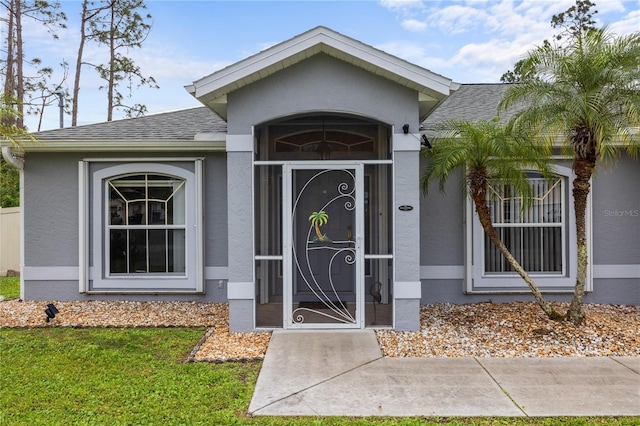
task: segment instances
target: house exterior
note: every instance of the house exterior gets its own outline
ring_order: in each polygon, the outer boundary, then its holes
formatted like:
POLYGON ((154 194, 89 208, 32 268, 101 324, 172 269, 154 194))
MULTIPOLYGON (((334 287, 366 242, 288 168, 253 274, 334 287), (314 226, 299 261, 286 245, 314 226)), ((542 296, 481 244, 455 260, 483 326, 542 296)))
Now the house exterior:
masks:
MULTIPOLYGON (((26 300, 86 300, 103 299, 212 301, 229 303, 231 331, 245 331, 266 328, 344 328, 389 327, 401 330, 419 330, 419 305, 428 303, 532 300, 527 287, 486 241, 471 205, 460 193, 460 176, 451 179, 444 194, 434 189, 425 196, 420 187, 422 136, 430 137, 434 124, 445 119, 492 119, 506 84, 457 84, 449 79, 320 26, 185 86, 204 106, 138 118, 36 133, 40 143, 28 147, 23 166, 23 235, 22 298, 26 300)), ((614 167, 600 170, 594 180, 587 221, 591 250, 586 302, 640 304, 639 162, 622 156, 614 167)), ((495 225, 550 299, 569 300, 575 282, 576 256, 570 185, 572 176, 570 159, 557 155, 555 182, 545 182, 532 170, 531 177, 538 199, 531 210, 520 216, 519 200, 500 192, 492 205, 495 225)))

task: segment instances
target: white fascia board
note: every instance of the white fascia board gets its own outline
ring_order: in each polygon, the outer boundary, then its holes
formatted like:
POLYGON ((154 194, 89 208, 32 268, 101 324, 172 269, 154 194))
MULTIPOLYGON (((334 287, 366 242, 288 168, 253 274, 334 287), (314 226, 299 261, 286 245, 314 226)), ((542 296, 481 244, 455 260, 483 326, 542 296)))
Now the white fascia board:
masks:
POLYGON ((428 70, 393 56, 369 46, 355 43, 347 44, 336 40, 337 43, 325 43, 332 47, 343 51, 363 61, 371 64, 378 68, 407 80, 414 85, 405 83, 405 85, 410 86, 420 92, 432 94, 436 92, 443 97, 449 96, 451 92, 450 88, 451 80, 428 70))
POLYGON ((196 89, 193 83, 189 85, 185 85, 184 87, 187 92, 193 96, 195 96, 196 89))
POLYGON ((161 152, 212 152, 225 152, 226 148, 226 137, 222 138, 221 134, 208 134, 194 140, 163 140, 159 141, 155 140, 84 140, 47 140, 24 147, 26 152, 140 152, 148 151, 161 152), (213 137, 219 138, 213 141, 213 137))
MULTIPOLYGON (((203 78, 186 87, 189 92, 198 99, 207 98, 217 98, 248 83, 264 77, 313 55, 321 51, 333 56, 341 57, 335 53, 334 49, 355 59, 354 63, 360 61, 370 64, 374 67, 397 76, 407 81, 405 85, 418 86, 416 90, 433 93, 437 93, 445 97, 451 93, 452 80, 374 48, 370 46, 322 27, 318 27, 306 33, 272 47, 203 78)), ((381 75, 385 73, 375 73, 381 75)))

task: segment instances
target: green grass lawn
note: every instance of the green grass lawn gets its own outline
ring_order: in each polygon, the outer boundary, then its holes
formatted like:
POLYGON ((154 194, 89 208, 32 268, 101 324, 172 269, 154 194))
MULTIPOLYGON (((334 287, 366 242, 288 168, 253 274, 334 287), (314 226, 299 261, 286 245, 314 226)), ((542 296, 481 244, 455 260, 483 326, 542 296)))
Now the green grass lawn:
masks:
POLYGON ((260 368, 260 362, 214 364, 210 363, 183 363, 188 354, 204 333, 205 329, 158 328, 100 329, 40 328, 36 329, 0 329, 0 425, 57 425, 62 424, 85 425, 306 425, 423 425, 427 424, 472 425, 637 425, 638 418, 539 419, 487 418, 458 418, 454 419, 422 418, 334 418, 247 417, 246 412, 260 368))
POLYGON ((7 300, 19 298, 20 294, 20 277, 0 277, 0 296, 3 296, 5 300, 7 300))

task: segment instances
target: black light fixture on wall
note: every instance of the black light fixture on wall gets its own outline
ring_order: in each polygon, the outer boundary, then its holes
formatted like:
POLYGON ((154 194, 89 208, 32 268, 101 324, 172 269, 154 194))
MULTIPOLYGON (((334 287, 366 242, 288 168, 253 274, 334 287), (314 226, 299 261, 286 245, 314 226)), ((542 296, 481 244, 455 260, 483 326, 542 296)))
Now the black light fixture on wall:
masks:
POLYGON ((422 134, 421 139, 421 145, 426 147, 431 150, 432 146, 429 141, 426 135, 424 134, 422 134))
MULTIPOLYGON (((414 135, 411 135, 415 137, 415 138, 419 140, 421 147, 425 147, 432 150, 432 146, 424 133, 422 133, 420 138, 418 139, 418 137, 414 135)), ((409 124, 404 124, 402 127, 404 135, 409 134, 410 126, 409 124)))

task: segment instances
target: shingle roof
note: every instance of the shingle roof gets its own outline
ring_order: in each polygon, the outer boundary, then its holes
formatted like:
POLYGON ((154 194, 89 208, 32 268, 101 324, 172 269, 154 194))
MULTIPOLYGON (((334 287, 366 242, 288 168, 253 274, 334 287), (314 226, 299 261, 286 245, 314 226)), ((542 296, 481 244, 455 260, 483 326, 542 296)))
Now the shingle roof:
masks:
MULTIPOLYGON (((227 133, 227 123, 219 116, 205 106, 182 110, 156 114, 141 117, 45 131, 34 134, 40 140, 194 140, 195 135, 201 133, 227 133)), ((463 84, 430 115, 422 124, 423 129, 431 129, 435 123, 446 120, 490 120, 497 115, 497 106, 509 84, 463 84)), ((512 114, 509 112, 500 114, 502 119, 507 119, 512 114)))
MULTIPOLYGON (((447 120, 466 120, 470 121, 485 120, 492 120, 497 114, 497 107, 505 91, 511 85, 507 84, 464 84, 440 105, 422 124, 423 128, 430 129, 436 123, 447 120)), ((502 120, 508 119, 513 113, 513 111, 507 111, 500 114, 502 120)))
POLYGON ((34 134, 36 138, 43 141, 50 140, 180 140, 194 140, 195 135, 201 133, 226 133, 227 125, 225 121, 205 106, 175 111, 150 115, 143 117, 133 118, 66 128, 43 131, 34 134))

